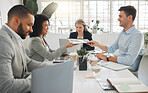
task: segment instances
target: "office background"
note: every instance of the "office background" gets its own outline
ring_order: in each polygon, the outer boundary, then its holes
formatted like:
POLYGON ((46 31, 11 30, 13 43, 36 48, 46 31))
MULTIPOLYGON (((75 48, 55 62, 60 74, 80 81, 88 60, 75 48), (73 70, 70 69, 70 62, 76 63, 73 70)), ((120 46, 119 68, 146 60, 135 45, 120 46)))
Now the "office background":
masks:
MULTIPOLYGON (((51 47, 51 48, 56 49, 59 47, 58 39, 61 38, 66 38, 68 37, 70 32, 73 31, 75 31, 75 21, 79 18, 85 19, 84 20, 89 27, 89 31, 93 32, 91 28, 93 24, 92 21, 93 20, 99 20, 100 22, 98 26, 103 31, 98 30, 96 35, 95 33, 93 39, 100 41, 100 39, 102 43, 109 45, 116 39, 116 34, 118 35, 119 31, 120 33, 122 29, 123 28, 119 26, 119 23, 117 19, 118 17, 118 10, 120 6, 127 5, 133 5, 137 10, 137 16, 134 23, 136 27, 137 28, 141 31, 144 32, 148 32, 148 19, 147 14, 148 16, 148 11, 146 11, 148 8, 148 0, 37 0, 38 8, 38 13, 41 13, 46 6, 52 2, 56 2, 58 5, 58 7, 55 12, 50 19, 50 28, 48 33, 46 37, 51 47), (55 39, 48 40, 50 39, 47 38, 55 36, 57 37, 56 41, 55 39), (53 42, 56 42, 57 45, 52 46, 53 42), (98 34, 98 39, 97 37, 98 34), (106 36, 107 34, 107 38, 106 36)), ((1 1, 0 6, 0 26, 5 23, 7 22, 7 13, 10 8, 14 5, 23 3, 23 0, 0 0, 1 1)), ((146 47, 145 49, 145 53, 146 55, 148 54, 148 50, 146 47)))
MULTIPOLYGON (((118 10, 121 6, 128 5, 133 5, 137 10, 137 16, 134 23, 135 25, 140 31, 145 32, 148 30, 148 19, 147 14, 148 16, 148 11, 146 11, 148 8, 148 0, 37 0, 38 8, 38 13, 41 13, 46 6, 51 3, 54 2, 58 4, 58 7, 55 12, 52 16, 50 20, 51 23, 49 32, 52 33, 61 33, 59 30, 63 30, 62 33, 68 33, 69 33, 69 29, 74 29, 75 22, 78 18, 82 18, 88 26, 91 26, 92 20, 98 20, 100 21, 99 26, 99 28, 102 28, 104 32, 112 32, 110 33, 120 32, 122 28, 118 26, 118 19, 117 21, 118 15, 118 10)), ((23 2, 23 0, 4 0, 6 1, 0 0, 1 1, 0 5, 1 7, 0 9, 3 22, 1 23, 5 23, 7 19, 6 16, 7 13, 10 8, 11 7, 16 4, 22 4, 23 2)))
MULTIPOLYGON (((148 6, 148 0, 37 0, 39 11, 38 9, 38 13, 41 13, 44 8, 50 3, 54 1, 54 2, 58 3, 58 7, 56 11, 52 16, 50 20, 51 24, 48 34, 46 37, 46 39, 48 43, 52 49, 56 49, 59 48, 59 38, 68 38, 70 31, 75 31, 75 27, 74 25, 75 21, 79 18, 83 18, 87 25, 91 26, 92 19, 93 20, 98 20, 100 21, 99 25, 100 26, 98 27, 103 29, 103 31, 98 30, 97 34, 93 34, 93 39, 102 43, 105 44, 109 45, 113 43, 116 38, 117 38, 118 34, 122 29, 118 24, 119 24, 117 20, 118 16, 118 10, 120 6, 127 5, 134 5, 138 12, 137 11, 137 16, 135 20, 135 25, 140 31, 144 32, 148 32, 148 6)), ((13 6, 17 4, 22 4, 22 0, 0 0, 0 27, 5 23, 7 22, 7 13, 9 9, 13 6)), ((140 65, 145 68, 144 66, 147 66, 147 58, 143 60, 143 63, 145 63, 145 65, 140 65)), ((145 47, 145 55, 148 55, 148 47, 145 47)), ((27 47, 29 38, 28 38, 24 41, 26 45, 26 47, 27 47)), ((140 78, 144 79, 143 74, 140 74, 140 78)), ((118 54, 118 50, 117 52, 114 54, 118 54)), ((140 71, 142 71, 141 68, 140 71)))

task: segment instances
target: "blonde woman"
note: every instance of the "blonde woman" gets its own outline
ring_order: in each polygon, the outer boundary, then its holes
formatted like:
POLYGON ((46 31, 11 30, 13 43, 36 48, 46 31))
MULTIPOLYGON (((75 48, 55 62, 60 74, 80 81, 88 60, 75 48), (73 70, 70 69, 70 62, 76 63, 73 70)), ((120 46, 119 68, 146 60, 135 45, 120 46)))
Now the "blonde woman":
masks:
MULTIPOLYGON (((85 23, 82 19, 79 19, 75 22, 76 32, 74 32, 70 33, 70 34, 69 38, 74 39, 88 39, 89 41, 92 40, 92 35, 88 30, 85 23)), ((83 44, 83 49, 84 47, 87 51, 90 50, 94 50, 94 47, 92 47, 86 44, 83 44)))

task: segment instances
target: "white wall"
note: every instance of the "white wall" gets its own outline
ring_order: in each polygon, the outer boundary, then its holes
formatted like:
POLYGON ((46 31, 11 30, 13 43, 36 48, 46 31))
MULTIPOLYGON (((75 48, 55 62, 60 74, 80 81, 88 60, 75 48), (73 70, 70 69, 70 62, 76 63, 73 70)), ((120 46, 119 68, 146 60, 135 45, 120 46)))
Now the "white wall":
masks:
MULTIPOLYGON (((22 4, 22 0, 0 0, 0 8, 2 19, 2 24, 6 23, 7 21, 7 13, 9 9, 13 6, 18 4, 22 4)), ((104 33, 100 34, 93 34, 93 39, 103 44, 107 45, 111 45, 117 37, 118 34, 111 34, 107 33, 104 33)), ((65 34, 56 34, 48 33, 47 37, 46 38, 46 39, 48 43, 52 49, 56 49, 59 48, 59 38, 68 38, 69 35, 65 34)), ((28 46, 28 39, 26 39, 25 42, 26 42, 26 46, 28 46)), ((145 49, 145 53, 148 54, 148 49, 145 49)), ((40 2, 40 0, 36 0, 38 1, 39 6, 42 6, 39 4, 40 2)), ((41 12, 40 8, 39 11, 40 12, 41 12)))
POLYGON ((8 11, 11 7, 15 5, 23 3, 22 2, 22 0, 0 0, 0 8, 2 19, 2 24, 6 23, 7 21, 7 15, 8 11))

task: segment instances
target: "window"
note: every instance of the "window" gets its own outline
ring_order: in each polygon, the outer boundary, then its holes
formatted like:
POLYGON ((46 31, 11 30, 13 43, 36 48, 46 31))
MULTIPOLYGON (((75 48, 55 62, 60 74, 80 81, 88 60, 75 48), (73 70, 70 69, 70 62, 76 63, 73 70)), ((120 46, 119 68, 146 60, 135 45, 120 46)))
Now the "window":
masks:
POLYGON ((0 12, 0 29, 2 26, 2 22, 1 11, 0 12))
MULTIPOLYGON (((52 16, 50 20, 51 25, 50 27, 50 31, 48 32, 55 33, 70 33, 70 29, 76 30, 75 29, 75 21, 80 18, 84 19, 84 20, 87 25, 91 25, 91 21, 94 20, 100 20, 99 27, 103 29, 104 32, 121 32, 121 31, 123 28, 119 26, 118 17, 119 13, 118 9, 122 6, 130 5, 134 6, 137 10, 137 15, 135 20, 134 23, 136 27, 137 28, 141 31, 144 32, 148 31, 148 16, 147 18, 148 12, 148 0, 90 0, 92 1, 84 0, 54 0, 54 2, 58 3, 58 7, 54 14, 52 16)), ((49 1, 47 2, 41 2, 42 11, 49 3, 50 3, 53 1, 49 1)))

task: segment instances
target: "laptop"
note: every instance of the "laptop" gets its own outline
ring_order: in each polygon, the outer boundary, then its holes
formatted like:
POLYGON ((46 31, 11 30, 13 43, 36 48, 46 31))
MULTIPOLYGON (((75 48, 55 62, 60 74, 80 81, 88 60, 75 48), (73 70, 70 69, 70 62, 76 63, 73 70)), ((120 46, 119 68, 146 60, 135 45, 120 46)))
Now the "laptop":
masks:
MULTIPOLYGON (((78 45, 71 47, 67 48, 67 52, 75 52, 80 49, 82 48, 80 47, 84 44, 78 44, 78 45)), ((59 39, 59 43, 60 47, 64 46, 69 43, 71 42, 67 39, 59 39)))
POLYGON ((73 76, 74 66, 74 62, 73 60, 69 60, 69 61, 62 63, 49 66, 46 67, 33 70, 32 75, 32 84, 31 93, 72 93, 73 83, 73 76))

